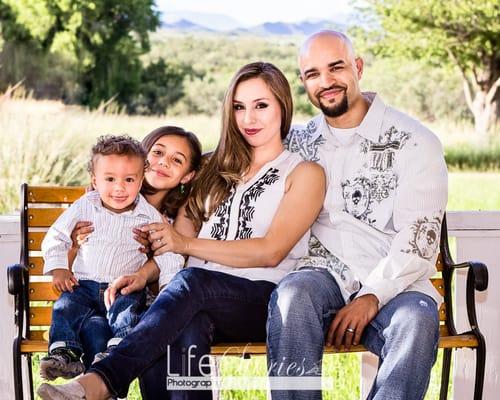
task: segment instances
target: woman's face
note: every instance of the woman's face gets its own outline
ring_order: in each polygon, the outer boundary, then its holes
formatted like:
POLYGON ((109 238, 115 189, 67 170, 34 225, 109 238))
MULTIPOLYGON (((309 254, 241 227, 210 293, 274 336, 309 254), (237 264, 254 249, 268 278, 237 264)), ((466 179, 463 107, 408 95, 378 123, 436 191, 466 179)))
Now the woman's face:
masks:
POLYGON ((180 136, 172 135, 166 135, 158 139, 151 148, 147 156, 150 166, 145 174, 145 178, 150 185, 158 190, 169 190, 174 188, 181 183, 184 184, 190 181, 194 175, 194 171, 191 171, 191 149, 186 139, 180 136))
POLYGON ((251 147, 259 147, 270 143, 281 142, 280 130, 281 126, 281 111, 279 103, 264 80, 260 78, 254 78, 240 82, 236 88, 233 103, 234 116, 239 130, 251 147))

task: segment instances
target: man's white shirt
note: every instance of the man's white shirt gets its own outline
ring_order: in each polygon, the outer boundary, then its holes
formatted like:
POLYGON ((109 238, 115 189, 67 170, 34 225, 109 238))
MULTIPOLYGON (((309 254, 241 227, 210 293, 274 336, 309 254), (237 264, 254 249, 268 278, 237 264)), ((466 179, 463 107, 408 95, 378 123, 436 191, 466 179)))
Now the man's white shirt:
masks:
POLYGON ((376 295, 381 307, 401 292, 414 290, 427 294, 440 303, 440 295, 428 280, 436 273, 435 263, 439 248, 441 222, 447 201, 447 172, 441 143, 435 135, 416 120, 384 104, 378 95, 365 93, 371 103, 368 112, 358 127, 344 131, 330 127, 322 113, 303 126, 293 126, 286 140, 289 150, 301 154, 304 159, 318 162, 325 169, 328 187, 323 209, 312 228, 313 239, 309 256, 302 259, 297 268, 308 266, 328 268, 336 279, 346 300, 369 293, 376 295))

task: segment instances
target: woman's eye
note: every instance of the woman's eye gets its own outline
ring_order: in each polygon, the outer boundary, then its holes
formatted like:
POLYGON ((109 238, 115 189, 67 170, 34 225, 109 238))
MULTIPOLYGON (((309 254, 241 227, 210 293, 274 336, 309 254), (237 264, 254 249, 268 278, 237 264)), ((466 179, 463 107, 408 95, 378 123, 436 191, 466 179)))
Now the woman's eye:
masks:
POLYGON ((178 158, 174 158, 173 161, 178 164, 182 165, 182 160, 178 158))
POLYGON ((263 109, 268 107, 268 104, 266 103, 257 103, 256 108, 259 109, 263 109))
POLYGON ((162 152, 158 150, 152 150, 151 153, 156 156, 161 156, 162 154, 162 152))
POLYGON ((233 104, 233 108, 235 111, 242 110, 244 109, 243 105, 239 104, 233 104))

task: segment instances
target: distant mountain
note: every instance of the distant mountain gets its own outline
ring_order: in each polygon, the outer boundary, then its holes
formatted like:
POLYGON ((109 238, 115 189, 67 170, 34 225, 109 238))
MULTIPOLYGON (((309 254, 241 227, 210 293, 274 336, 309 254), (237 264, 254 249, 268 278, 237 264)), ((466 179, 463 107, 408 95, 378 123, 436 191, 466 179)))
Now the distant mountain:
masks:
POLYGON ((309 35, 323 29, 334 29, 345 31, 353 20, 351 16, 345 15, 337 15, 335 20, 307 20, 300 22, 293 23, 281 22, 268 22, 258 25, 250 27, 245 27, 240 23, 234 19, 225 15, 193 12, 172 12, 167 14, 162 15, 162 28, 178 32, 191 33, 211 33, 216 32, 232 34, 274 35, 278 35, 282 36, 291 35, 309 35))
POLYGON ((240 22, 226 15, 196 12, 186 11, 174 11, 176 12, 163 13, 161 17, 162 27, 169 29, 175 29, 176 22, 183 21, 187 21, 191 23, 192 27, 184 27, 188 32, 191 28, 197 31, 209 30, 210 31, 228 31, 237 29, 243 25, 240 22))

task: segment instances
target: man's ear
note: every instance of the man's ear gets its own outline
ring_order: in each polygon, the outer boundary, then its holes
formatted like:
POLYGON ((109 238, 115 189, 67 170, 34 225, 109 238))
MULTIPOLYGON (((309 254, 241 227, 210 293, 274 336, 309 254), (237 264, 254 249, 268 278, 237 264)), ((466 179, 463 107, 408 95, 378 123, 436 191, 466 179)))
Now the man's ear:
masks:
POLYGON ((362 78, 364 63, 363 59, 360 57, 356 57, 355 62, 356 65, 357 77, 359 81, 362 78))
POLYGON ((190 172, 183 177, 180 182, 182 184, 186 184, 190 182, 194 177, 196 173, 194 170, 190 172))

